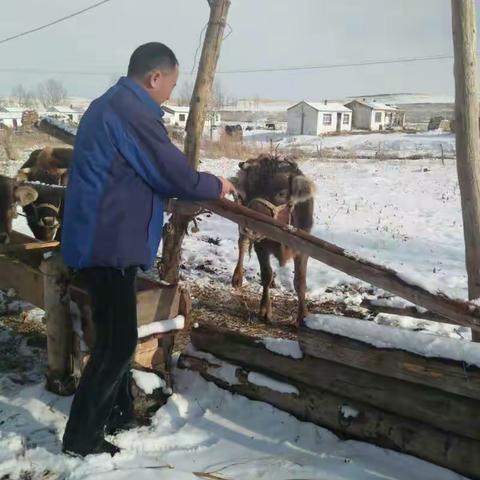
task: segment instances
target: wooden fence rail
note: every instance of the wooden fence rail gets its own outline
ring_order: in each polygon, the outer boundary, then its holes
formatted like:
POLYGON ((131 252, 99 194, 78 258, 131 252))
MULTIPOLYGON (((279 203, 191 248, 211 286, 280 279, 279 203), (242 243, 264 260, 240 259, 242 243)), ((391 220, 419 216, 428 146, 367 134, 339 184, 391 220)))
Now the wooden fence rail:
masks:
POLYGON ((245 227, 307 254, 311 257, 347 274, 397 295, 429 310, 443 317, 445 322, 458 324, 469 327, 475 331, 480 331, 480 308, 475 304, 458 299, 452 299, 444 294, 431 292, 418 285, 401 278, 398 273, 394 270, 361 258, 333 244, 300 230, 283 224, 267 216, 230 201, 225 200, 191 203, 173 201, 171 208, 175 208, 192 213, 197 205, 197 213, 201 207, 236 223, 241 227, 245 227))

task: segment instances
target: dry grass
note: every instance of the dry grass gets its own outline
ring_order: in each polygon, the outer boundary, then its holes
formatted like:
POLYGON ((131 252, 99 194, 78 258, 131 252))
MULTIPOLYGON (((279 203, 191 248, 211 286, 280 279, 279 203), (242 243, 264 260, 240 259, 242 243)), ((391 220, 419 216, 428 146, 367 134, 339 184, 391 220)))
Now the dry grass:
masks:
POLYGON ((202 146, 202 155, 208 158, 218 159, 222 157, 240 159, 244 160, 256 157, 262 153, 265 153, 265 149, 255 144, 242 141, 242 139, 232 137, 223 133, 218 141, 204 140, 202 146))
POLYGON ((14 144, 14 133, 12 129, 8 128, 4 128, 0 130, 0 146, 2 146, 6 156, 8 160, 12 160, 13 161, 18 160, 19 155, 18 150, 14 144))
POLYGON ((0 146, 4 149, 7 159, 12 161, 16 161, 22 159, 22 153, 31 149, 44 147, 48 145, 55 146, 65 146, 64 143, 53 137, 37 130, 24 130, 21 128, 16 131, 8 128, 0 129, 0 146))

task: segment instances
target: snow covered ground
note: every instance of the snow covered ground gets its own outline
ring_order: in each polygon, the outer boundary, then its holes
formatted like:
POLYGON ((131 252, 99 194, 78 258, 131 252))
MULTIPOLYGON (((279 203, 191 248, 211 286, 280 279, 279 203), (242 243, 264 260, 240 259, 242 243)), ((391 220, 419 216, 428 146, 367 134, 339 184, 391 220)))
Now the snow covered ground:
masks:
MULTIPOLYGON (((0 328, 0 346, 5 353, 6 347, 18 344, 13 352, 17 361, 24 359, 27 374, 5 369, 0 371, 0 478, 56 478, 83 479, 136 477, 180 480, 198 478, 191 472, 209 472, 226 479, 412 479, 459 480, 460 476, 413 458, 357 442, 340 440, 324 429, 297 420, 267 405, 231 395, 187 372, 177 372, 177 392, 156 415, 152 426, 118 436, 115 440, 126 451, 114 459, 100 456, 81 461, 60 455, 60 442, 71 400, 50 395, 43 388, 41 379, 46 364, 41 351, 27 346, 24 340, 17 340, 4 328, 0 328)), ((386 264, 408 276, 414 276, 431 290, 441 290, 454 297, 467 298, 462 225, 458 184, 454 160, 447 160, 443 166, 439 160, 331 161, 312 158, 301 162, 301 169, 317 183, 314 234, 378 263, 386 264)), ((238 233, 236 225, 216 216, 202 216, 199 232, 186 238, 184 258, 187 269, 182 272, 187 280, 210 283, 227 288, 235 265, 238 233)), ((345 296, 345 284, 358 288, 366 285, 311 259, 308 274, 309 295, 313 298, 341 300, 356 304, 360 303, 365 293, 345 296)), ((378 135, 393 142, 392 147, 400 153, 417 143, 421 152, 436 150, 438 140, 453 145, 453 136, 438 133, 413 135, 400 134, 378 135)), ((237 169, 238 159, 205 159, 200 168, 225 176, 232 176, 237 169)), ((344 148, 364 148, 367 142, 375 145, 375 134, 322 139, 344 148)), ((257 259, 253 256, 245 261, 247 282, 259 288, 257 259)), ((277 282, 284 291, 293 291, 291 265, 277 271, 277 282)), ((16 228, 29 232, 22 217, 16 220, 16 228)), ((18 165, 10 164, 6 173, 12 174, 18 165)), ((394 305, 405 305, 409 302, 391 299, 394 305)), ((374 298, 383 292, 369 295, 374 298)))
POLYGON ((271 140, 275 147, 285 150, 300 150, 305 153, 328 158, 329 154, 336 157, 345 157, 350 159, 361 158, 383 159, 400 158, 420 159, 425 158, 442 158, 442 149, 445 158, 454 158, 455 152, 455 137, 452 133, 439 130, 426 132, 416 133, 395 132, 391 133, 357 133, 345 135, 314 136, 302 135, 287 135, 285 131, 277 131, 253 130, 244 132, 245 140, 268 148, 271 140))
MULTIPOLYGON (((430 290, 441 290, 453 297, 467 298, 467 284, 464 263, 464 246, 458 182, 454 161, 447 160, 444 167, 439 160, 424 160, 414 161, 398 160, 377 162, 368 160, 362 161, 332 162, 312 159, 300 162, 303 172, 315 180, 317 187, 313 234, 377 263, 387 265, 408 276, 414 276, 430 290)), ((203 217, 199 225, 201 231, 186 238, 184 257, 189 268, 186 274, 188 277, 229 284, 236 260, 238 231, 236 225, 217 216, 203 217), (215 275, 195 268, 206 263, 215 266, 215 275)), ((360 285, 360 282, 311 259, 308 274, 308 287, 310 295, 315 298, 326 298, 325 290, 346 283, 360 285)), ((201 168, 227 177, 236 171, 238 161, 227 159, 203 161, 201 168)), ((286 289, 292 289, 291 267, 277 269, 279 283, 286 289)), ((258 260, 253 256, 246 260, 246 277, 252 281, 258 274, 258 260)))
POLYGON ((414 458, 355 441, 342 441, 329 431, 311 424, 298 421, 293 417, 266 404, 252 401, 220 389, 190 371, 176 371, 177 390, 166 405, 157 412, 150 427, 144 427, 109 438, 125 450, 113 459, 106 455, 89 456, 84 460, 61 455, 61 442, 71 399, 53 395, 43 389, 42 374, 45 367, 45 358, 41 351, 27 346, 25 341, 0 328, 0 342, 3 348, 7 344, 14 347, 15 358, 29 368, 28 374, 2 373, 0 380, 0 479, 51 479, 81 480, 92 479, 182 480, 203 478, 280 480, 284 479, 367 480, 387 479, 394 480, 459 480, 464 477, 414 458), (198 473, 209 473, 214 476, 202 476, 198 473))

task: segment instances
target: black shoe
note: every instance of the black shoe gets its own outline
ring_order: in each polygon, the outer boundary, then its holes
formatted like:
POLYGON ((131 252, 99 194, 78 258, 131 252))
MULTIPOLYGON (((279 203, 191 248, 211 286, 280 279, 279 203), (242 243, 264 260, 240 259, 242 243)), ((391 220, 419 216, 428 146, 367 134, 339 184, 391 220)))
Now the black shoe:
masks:
POLYGON ((111 418, 107 424, 105 428, 105 433, 108 435, 115 435, 124 431, 130 430, 135 428, 139 428, 145 426, 149 426, 151 422, 148 417, 136 416, 131 416, 129 417, 119 417, 111 418))
POLYGON ((121 451, 118 447, 109 442, 105 440, 102 440, 101 443, 95 446, 89 445, 71 445, 67 442, 63 444, 62 452, 68 455, 76 457, 84 457, 88 455, 95 454, 109 453, 112 457, 121 451))

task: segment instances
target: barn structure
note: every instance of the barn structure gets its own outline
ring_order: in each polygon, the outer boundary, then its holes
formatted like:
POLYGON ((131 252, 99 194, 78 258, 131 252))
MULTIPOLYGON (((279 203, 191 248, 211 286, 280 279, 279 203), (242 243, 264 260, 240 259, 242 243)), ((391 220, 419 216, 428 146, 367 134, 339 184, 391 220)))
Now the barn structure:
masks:
POLYGON ((403 128, 405 121, 405 112, 401 111, 398 107, 371 100, 361 99, 363 100, 353 100, 345 105, 353 112, 352 123, 354 129, 363 129, 375 131, 393 128, 403 128))
POLYGON ((52 106, 45 112, 45 116, 50 116, 62 120, 76 124, 78 124, 83 114, 81 110, 76 109, 71 106, 52 106))
POLYGON ((287 133, 293 135, 319 135, 325 133, 344 131, 350 131, 352 123, 352 111, 340 103, 325 100, 324 102, 312 102, 302 101, 294 105, 287 109, 287 133))
POLYGON ((162 109, 163 109, 165 113, 164 120, 165 124, 172 126, 181 127, 185 127, 190 112, 190 108, 186 106, 162 105, 162 109))
POLYGON ((0 106, 0 125, 7 127, 16 129, 16 128, 21 126, 22 115, 24 108, 16 107, 12 107, 0 106))

